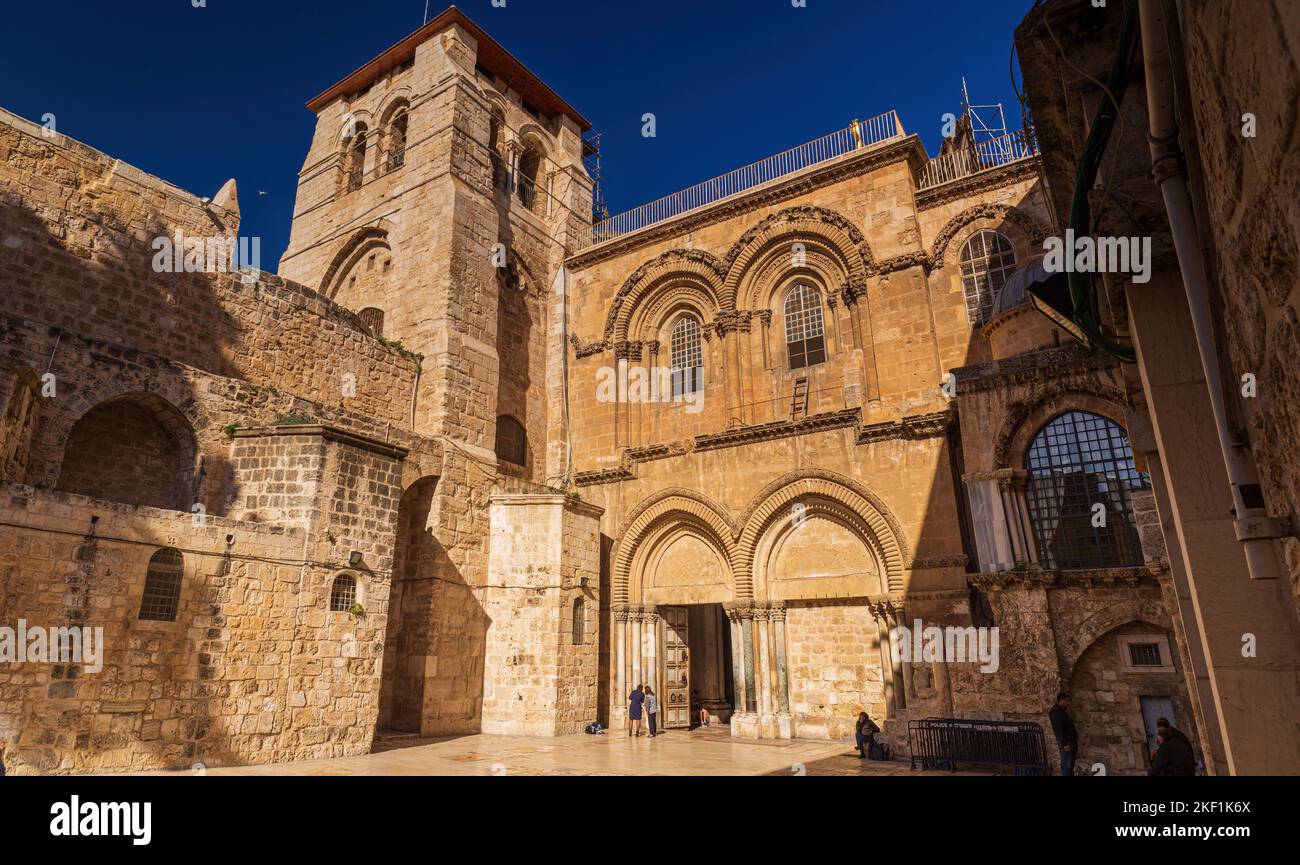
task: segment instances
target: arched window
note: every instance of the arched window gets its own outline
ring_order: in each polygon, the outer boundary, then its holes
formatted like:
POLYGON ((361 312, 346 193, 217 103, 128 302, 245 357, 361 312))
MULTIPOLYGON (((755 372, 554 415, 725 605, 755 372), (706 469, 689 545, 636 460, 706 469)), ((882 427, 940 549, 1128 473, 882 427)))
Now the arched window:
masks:
POLYGON ((344 574, 336 577, 332 585, 330 595, 330 612, 346 612, 351 610, 357 601, 357 586, 356 579, 350 575, 344 574))
POLYGON ((973 325, 981 325, 989 319, 993 303, 997 293, 1016 270, 1015 256, 1010 241, 1000 233, 989 230, 981 230, 969 238, 963 248, 960 261, 960 269, 969 319, 973 325))
POLYGON ((402 109, 397 112, 390 124, 387 139, 386 170, 391 171, 398 169, 404 165, 407 142, 408 114, 406 110, 402 109))
POLYGON ((351 134, 344 142, 343 164, 344 168, 344 188, 345 192, 355 191, 362 186, 364 179, 367 127, 363 124, 356 124, 351 134))
POLYGON ((674 398, 703 391, 703 371, 700 322, 692 315, 684 315, 674 324, 671 335, 670 363, 672 386, 672 394, 674 398))
POLYGON ((787 295, 784 307, 786 340, 789 358, 789 368, 793 370, 823 363, 826 359, 823 316, 820 293, 809 283, 797 283, 787 295))
POLYGON ((538 178, 540 171, 542 155, 536 146, 530 145, 519 158, 516 189, 517 196, 524 205, 531 209, 536 199, 538 178))
POLYGON ((362 321, 365 325, 375 337, 383 337, 384 312, 378 308, 370 307, 361 310, 358 314, 362 321))
POLYGON ((1125 430, 1101 415, 1072 410, 1053 419, 1033 438, 1026 461, 1029 477, 1027 498, 1041 565, 1049 570, 1137 566, 1142 564, 1143 556, 1134 517, 1130 493, 1149 488, 1148 476, 1136 470, 1125 430))
POLYGON ((508 415, 503 415, 497 418, 496 439, 496 454, 499 459, 522 466, 527 466, 527 446, 526 433, 523 426, 514 418, 508 415))
POLYGON ((138 618, 147 621, 175 621, 177 616, 183 573, 183 558, 180 552, 171 548, 163 548, 154 553, 149 562, 138 618))
POLYGON ((585 604, 583 598, 579 597, 574 599, 572 610, 572 645, 576 646, 583 645, 585 641, 585 604))

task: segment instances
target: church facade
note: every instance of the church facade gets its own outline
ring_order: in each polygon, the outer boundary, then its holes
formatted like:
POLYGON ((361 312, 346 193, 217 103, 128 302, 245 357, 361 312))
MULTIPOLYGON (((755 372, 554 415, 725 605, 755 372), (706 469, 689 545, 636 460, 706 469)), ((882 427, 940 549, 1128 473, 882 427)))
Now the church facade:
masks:
POLYGON ((1217 732, 1193 669, 1199 638, 1180 608, 1133 409, 1141 399, 1113 359, 1085 350, 1034 309, 1027 289, 1055 223, 1031 135, 986 150, 960 130, 933 159, 892 112, 842 130, 800 162, 670 212, 592 225, 593 182, 582 164, 588 121, 464 15, 451 9, 309 103, 318 121, 299 179, 290 243, 276 275, 244 271, 159 273, 152 240, 177 236, 235 238, 240 216, 233 181, 209 202, 12 115, 0 115, 0 281, 0 624, 103 631, 101 670, 77 658, 0 666, 0 732, 12 771, 83 773, 365 754, 378 735, 571 735, 596 720, 622 731, 631 688, 654 685, 668 730, 694 728, 702 711, 738 738, 848 738, 863 710, 905 751, 908 720, 934 717, 1042 722, 1058 690, 1073 694, 1083 760, 1112 774, 1143 773, 1156 716, 1171 717, 1213 762, 1217 732))

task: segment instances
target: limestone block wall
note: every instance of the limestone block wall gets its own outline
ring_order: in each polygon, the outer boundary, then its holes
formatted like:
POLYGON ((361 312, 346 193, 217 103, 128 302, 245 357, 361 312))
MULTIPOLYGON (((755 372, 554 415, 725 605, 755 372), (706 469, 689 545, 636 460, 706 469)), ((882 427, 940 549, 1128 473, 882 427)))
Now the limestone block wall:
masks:
MULTIPOLYGON (((418 359, 375 340, 354 315, 304 287, 265 273, 250 275, 226 272, 158 273, 154 268, 156 237, 234 237, 238 211, 222 209, 61 135, 46 138, 37 125, 0 111, 0 237, 5 253, 0 259, 0 278, 8 288, 0 299, 0 313, 45 323, 51 329, 39 361, 43 371, 59 333, 70 332, 117 347, 114 354, 144 353, 225 377, 281 390, 339 408, 347 404, 359 412, 396 424, 407 424, 418 359)), ((66 371, 65 382, 75 382, 77 371, 66 371)))
POLYGON ((866 604, 847 602, 788 602, 786 614, 790 695, 795 737, 807 738, 850 738, 855 730, 856 707, 862 707, 880 724, 885 716, 885 698, 876 621, 866 604))
POLYGON ((574 646, 572 620, 574 601, 581 598, 593 622, 599 606, 598 509, 555 495, 495 496, 492 505, 492 538, 485 611, 491 623, 487 636, 482 728, 485 733, 550 736, 575 733, 596 718, 596 631, 585 627, 581 643, 574 646))
MULTIPOLYGON (((1294 170, 1299 146, 1294 132, 1300 110, 1300 74, 1297 70, 1300 34, 1294 8, 1284 0, 1265 0, 1249 4, 1196 4, 1185 12, 1186 83, 1195 107, 1192 116, 1201 172, 1193 180, 1203 186, 1208 212, 1202 214, 1205 245, 1213 251, 1214 279, 1223 307, 1223 332, 1230 360, 1229 380, 1253 372, 1258 383, 1258 398, 1239 400, 1250 429, 1251 442, 1270 513, 1281 517, 1300 515, 1300 455, 1293 440, 1300 425, 1300 373, 1294 360, 1300 353, 1300 183, 1294 170), (1255 118, 1255 136, 1243 135, 1246 114, 1255 118)), ((1293 598, 1300 604, 1300 540, 1290 537, 1281 542, 1291 571, 1293 598)))
POLYGON ((262 762, 324 752, 312 748, 313 733, 293 728, 286 699, 291 656, 317 637, 296 623, 303 580, 301 531, 212 518, 200 527, 186 514, 100 502, 83 497, 6 484, 0 495, 0 619, 13 628, 20 619, 40 627, 81 626, 104 629, 103 670, 91 673, 84 664, 0 665, 0 735, 6 740, 10 770, 38 773, 181 768, 196 762, 262 762), (137 619, 150 556, 163 546, 179 549, 185 562, 179 613, 174 623, 137 619))

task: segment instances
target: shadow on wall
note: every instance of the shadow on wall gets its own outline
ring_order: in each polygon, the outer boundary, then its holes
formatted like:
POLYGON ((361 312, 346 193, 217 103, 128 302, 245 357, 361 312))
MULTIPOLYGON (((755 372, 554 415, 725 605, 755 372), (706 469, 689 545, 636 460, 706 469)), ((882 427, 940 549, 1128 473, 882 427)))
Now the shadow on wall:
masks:
POLYGON ((397 540, 381 688, 379 730, 434 736, 477 732, 481 726, 484 664, 489 620, 479 600, 449 557, 436 532, 443 518, 438 477, 425 477, 409 486, 399 505, 397 540))

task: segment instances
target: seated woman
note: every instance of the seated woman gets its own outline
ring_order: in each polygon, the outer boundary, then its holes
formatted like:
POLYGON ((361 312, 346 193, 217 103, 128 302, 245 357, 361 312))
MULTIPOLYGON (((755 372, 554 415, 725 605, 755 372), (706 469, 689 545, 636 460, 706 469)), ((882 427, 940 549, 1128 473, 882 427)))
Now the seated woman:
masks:
POLYGON ((709 714, 707 708, 702 705, 698 692, 692 689, 691 696, 691 701, 698 718, 700 726, 705 727, 710 726, 709 714))
POLYGON ((875 741, 875 735, 880 732, 880 728, 871 720, 867 712, 861 711, 855 726, 855 737, 856 745, 855 750, 859 751, 858 758, 863 759, 871 755, 873 759, 883 759, 883 757, 877 757, 872 752, 881 748, 875 741))

